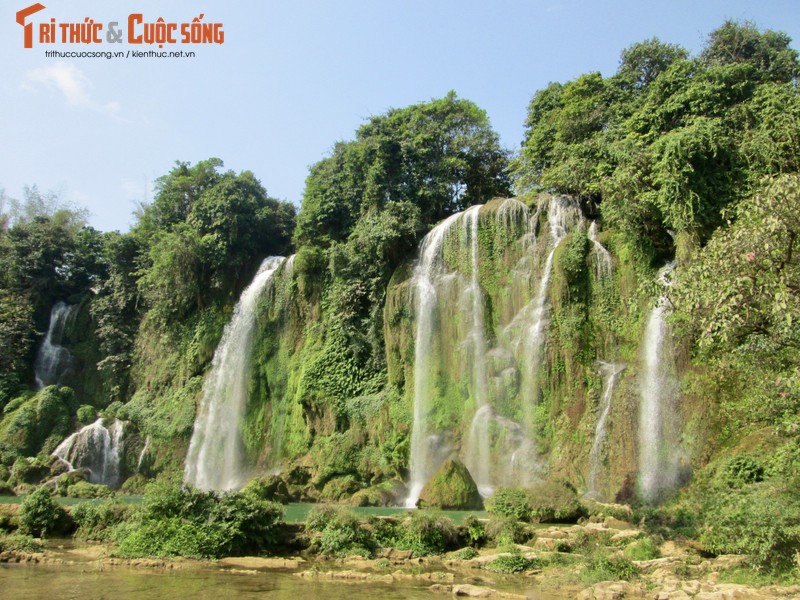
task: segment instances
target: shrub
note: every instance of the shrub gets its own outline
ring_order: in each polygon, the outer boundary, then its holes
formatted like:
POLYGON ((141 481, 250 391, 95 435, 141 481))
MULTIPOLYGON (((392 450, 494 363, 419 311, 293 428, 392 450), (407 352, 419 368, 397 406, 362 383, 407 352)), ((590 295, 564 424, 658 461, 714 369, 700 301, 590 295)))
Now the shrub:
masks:
POLYGON ((99 484, 95 484, 85 481, 79 481, 68 486, 67 491, 67 497, 88 499, 99 498, 105 498, 113 496, 114 492, 105 485, 99 484))
POLYGON ((656 544, 651 537, 646 537, 642 539, 635 541, 627 546, 623 552, 628 559, 635 561, 652 560, 660 557, 660 552, 656 544))
POLYGON ((321 507, 312 509, 307 517, 306 524, 307 530, 314 533, 312 543, 321 555, 341 557, 352 555, 358 555, 366 558, 372 555, 377 546, 369 530, 363 526, 355 515, 350 511, 345 509, 332 507, 321 507))
POLYGON ((520 554, 512 554, 509 556, 501 556, 483 566, 485 569, 497 573, 517 573, 532 569, 535 564, 534 560, 526 558, 520 554))
POLYGON ((800 549, 800 499, 789 489, 763 482, 748 485, 711 499, 703 510, 700 540, 706 550, 715 553, 730 553, 747 554, 756 568, 763 571, 778 572, 789 571, 794 565, 794 557, 800 549))
POLYGON ((752 457, 744 455, 739 455, 732 459, 724 468, 724 478, 726 483, 731 487, 737 487, 745 484, 758 482, 763 480, 764 476, 764 468, 752 457))
POLYGON ((561 482, 548 481, 536 484, 528 490, 528 500, 530 511, 530 520, 536 522, 576 522, 584 513, 575 490, 566 484, 561 482))
POLYGON ((19 511, 19 522, 21 531, 37 537, 45 537, 47 533, 55 530, 59 521, 63 519, 65 515, 64 510, 53 500, 50 490, 44 487, 39 487, 22 501, 19 511))
POLYGON ((37 553, 43 550, 43 545, 31 536, 17 533, 17 534, 6 535, 0 536, 0 552, 11 551, 29 553, 37 553))
POLYGON ((74 506, 71 511, 71 515, 77 526, 76 537, 87 540, 107 541, 113 528, 126 520, 132 511, 132 507, 109 500, 99 503, 82 502, 74 506))
POLYGON ((469 546, 451 553, 449 556, 450 558, 458 560, 469 560, 478 556, 479 554, 475 548, 469 546))
POLYGON ((378 545, 382 547, 393 547, 396 545, 398 536, 398 522, 393 518, 380 518, 372 516, 366 522, 367 527, 371 530, 373 538, 378 545))
POLYGON ((519 521, 528 521, 530 518, 530 510, 527 492, 521 488, 503 488, 497 490, 486 502, 486 509, 489 513, 503 517, 509 517, 519 521))
POLYGON ((631 561, 624 557, 616 555, 609 555, 602 552, 596 552, 590 559, 584 577, 596 581, 601 581, 617 579, 622 580, 630 580, 639 575, 639 569, 631 561))
POLYGON ((493 516, 489 521, 486 527, 487 538, 498 548, 512 546, 526 542, 530 536, 527 528, 523 523, 512 517, 503 517, 493 516))
POLYGON ((474 547, 479 547, 485 544, 488 538, 485 524, 473 515, 469 515, 464 519, 461 530, 463 531, 463 536, 470 545, 474 547))
POLYGON ((270 547, 275 531, 283 519, 282 507, 247 492, 232 492, 221 495, 163 481, 158 481, 148 486, 143 506, 134 514, 132 519, 117 526, 112 535, 118 542, 117 554, 129 557, 153 556, 158 557, 180 556, 209 558, 263 551, 270 547))
POLYGON ((78 422, 82 425, 87 425, 91 423, 96 420, 97 416, 96 410, 93 406, 89 405, 83 405, 78 408, 77 413, 77 418, 78 422))
POLYGON ((442 554, 453 548, 457 542, 457 534, 456 529, 451 520, 441 515, 422 511, 414 511, 402 524, 398 533, 397 548, 410 550, 417 556, 423 556, 435 554, 442 554))

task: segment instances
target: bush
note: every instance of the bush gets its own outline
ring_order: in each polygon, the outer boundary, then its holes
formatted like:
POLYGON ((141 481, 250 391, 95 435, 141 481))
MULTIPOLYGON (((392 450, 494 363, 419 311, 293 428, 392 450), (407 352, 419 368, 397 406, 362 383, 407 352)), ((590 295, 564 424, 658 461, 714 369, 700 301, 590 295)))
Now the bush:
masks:
POLYGON ((42 544, 29 535, 19 534, 12 534, 0 536, 0 552, 11 551, 27 553, 37 553, 43 550, 42 544))
POLYGON ((518 521, 530 521, 530 510, 527 492, 521 488, 506 488, 498 489, 486 502, 486 510, 493 515, 512 518, 518 521))
POLYGON ((484 545, 488 538, 486 527, 483 522, 473 515, 469 515, 464 520, 461 529, 462 535, 471 546, 478 547, 484 545))
POLYGON ((562 522, 575 523, 584 513, 575 490, 566 484, 559 482, 550 481, 537 484, 528 490, 530 513, 530 520, 534 522, 562 522))
POLYGON ((377 546, 369 530, 363 526, 355 515, 350 511, 345 509, 332 507, 319 507, 311 510, 306 521, 306 527, 308 531, 313 532, 312 544, 321 555, 340 557, 356 555, 366 558, 371 557, 377 546))
POLYGON ((105 541, 109 539, 112 529, 126 520, 129 516, 133 509, 128 505, 121 504, 112 500, 107 500, 101 503, 93 503, 85 502, 75 505, 71 511, 71 515, 77 526, 76 537, 87 540, 105 541))
POLYGON ((45 537, 47 533, 55 531, 59 523, 65 516, 64 510, 53 500, 50 490, 44 487, 39 487, 22 501, 19 511, 19 522, 21 531, 36 537, 45 537))
POLYGON ((530 536, 528 529, 523 523, 512 517, 503 517, 493 516, 489 521, 486 527, 487 538, 497 547, 500 548, 523 543, 529 540, 530 536))
POLYGON ((660 557, 660 552, 656 544, 651 537, 646 537, 642 539, 635 541, 627 546, 623 552, 627 558, 633 561, 640 561, 656 559, 660 557))
POLYGON ((631 580, 639 575, 639 569, 627 558, 616 555, 609 555, 602 552, 597 552, 591 557, 585 573, 584 577, 593 581, 620 580, 631 580))
POLYGON ((713 498, 703 509, 700 540, 707 551, 718 554, 725 553, 747 554, 758 570, 772 572, 785 572, 793 568, 795 556, 800 549, 800 499, 790 489, 763 482, 744 486, 713 498))
POLYGON ((93 406, 89 405, 83 405, 78 408, 77 413, 77 418, 78 422, 82 425, 86 425, 90 424, 96 420, 97 416, 96 410, 93 406))
POLYGON ((506 573, 508 574, 521 572, 532 569, 535 564, 534 560, 526 558, 520 554, 513 554, 509 556, 501 556, 483 566, 485 569, 497 573, 506 573))
POLYGON ((85 481, 79 481, 73 484, 72 484, 67 487, 67 497, 89 499, 100 498, 107 498, 113 496, 114 492, 105 485, 99 484, 95 484, 85 481))
POLYGON ((115 528, 113 536, 118 542, 117 555, 129 557, 153 556, 158 557, 182 556, 204 558, 215 558, 263 551, 271 546, 275 531, 281 522, 283 514, 282 507, 247 492, 232 492, 220 495, 213 492, 204 492, 174 483, 158 481, 148 486, 143 506, 135 513, 130 521, 122 523, 115 528))
POLYGON ((397 547, 401 549, 410 550, 417 556, 425 556, 435 554, 443 554, 449 550, 454 548, 457 543, 457 534, 456 529, 451 520, 441 515, 420 511, 414 511, 408 518, 403 521, 398 533, 397 547))
POLYGON ((459 560, 469 560, 480 555, 475 548, 469 546, 451 553, 448 558, 459 560))

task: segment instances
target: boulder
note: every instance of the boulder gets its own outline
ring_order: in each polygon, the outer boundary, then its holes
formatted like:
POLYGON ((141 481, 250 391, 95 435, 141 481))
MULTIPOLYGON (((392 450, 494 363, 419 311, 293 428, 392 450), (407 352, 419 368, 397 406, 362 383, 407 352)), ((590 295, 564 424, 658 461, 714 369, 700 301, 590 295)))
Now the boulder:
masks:
POLYGON ((476 484, 466 467, 455 459, 448 459, 424 487, 421 493, 419 503, 419 508, 434 508, 456 510, 480 510, 483 506, 481 497, 476 484))

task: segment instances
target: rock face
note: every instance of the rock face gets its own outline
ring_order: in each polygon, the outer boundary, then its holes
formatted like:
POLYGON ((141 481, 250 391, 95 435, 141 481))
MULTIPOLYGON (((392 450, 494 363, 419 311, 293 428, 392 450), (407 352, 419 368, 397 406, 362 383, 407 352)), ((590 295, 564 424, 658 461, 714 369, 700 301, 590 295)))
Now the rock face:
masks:
POLYGON ((448 510, 478 510, 483 507, 482 500, 476 484, 466 467, 455 459, 449 459, 442 465, 438 471, 423 488, 420 497, 419 504, 420 508, 436 508, 448 510))

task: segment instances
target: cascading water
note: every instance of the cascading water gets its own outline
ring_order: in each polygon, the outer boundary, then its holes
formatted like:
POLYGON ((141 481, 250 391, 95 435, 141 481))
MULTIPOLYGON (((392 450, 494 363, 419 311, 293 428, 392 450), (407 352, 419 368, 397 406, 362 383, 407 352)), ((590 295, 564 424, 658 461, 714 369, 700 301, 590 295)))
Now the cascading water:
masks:
POLYGON ((52 454, 61 460, 72 471, 79 469, 87 469, 90 483, 104 484, 111 488, 117 489, 120 484, 120 463, 123 447, 124 423, 116 419, 108 428, 103 425, 103 419, 101 418, 93 423, 72 434, 59 444, 52 454))
POLYGON ((408 508, 415 508, 425 483, 433 474, 443 457, 438 436, 430 432, 427 419, 430 408, 429 392, 432 367, 432 343, 434 319, 438 294, 435 281, 443 276, 445 271, 442 259, 442 247, 445 235, 450 228, 460 217, 460 213, 449 217, 429 232, 422 241, 419 261, 414 269, 413 282, 416 317, 414 380, 414 408, 411 443, 409 494, 405 503, 408 508))
POLYGON ((595 259, 595 270, 597 279, 601 281, 611 274, 613 267, 613 261, 610 253, 597 239, 597 224, 594 220, 590 226, 588 232, 588 237, 593 245, 593 252, 595 259))
POLYGON ((539 370, 547 323, 547 297, 555 250, 573 226, 582 220, 578 206, 565 197, 553 197, 547 205, 548 254, 543 266, 537 259, 537 231, 542 203, 532 217, 526 205, 514 199, 493 202, 491 207, 474 206, 441 222, 424 238, 412 280, 416 321, 414 363, 414 419, 412 429, 409 492, 404 505, 415 507, 425 484, 448 456, 458 451, 484 498, 492 493, 496 485, 521 485, 535 478, 535 446, 531 425, 532 408, 523 409, 524 425, 514 420, 520 415, 503 414, 509 399, 520 394, 525 404, 533 405, 538 397, 536 374, 539 370), (481 287, 482 272, 503 289, 500 305, 493 306, 493 322, 501 326, 495 347, 490 348, 487 333, 486 294, 481 287), (462 424, 442 425, 453 414, 442 413, 441 402, 459 395, 475 409, 467 413, 462 424), (508 261, 511 276, 501 284, 480 260, 508 261), (483 220, 494 212, 495 223, 486 220, 487 234, 499 236, 484 249, 479 236, 483 220), (456 438, 463 431, 461 445, 456 438))
POLYGON ((284 261, 284 257, 270 257, 263 262, 254 279, 244 291, 234 310, 232 319, 225 327, 222 338, 214 354, 211 369, 207 377, 186 460, 185 480, 203 490, 228 490, 240 488, 246 481, 247 474, 243 464, 243 444, 241 435, 241 423, 247 403, 252 343, 256 321, 255 316, 258 297, 272 280, 272 276, 284 261))
MULTIPOLYGON (((525 422, 532 423, 532 410, 538 401, 539 390, 538 377, 543 353, 548 315, 548 305, 547 300, 555 253, 558 247, 574 225, 582 221, 580 209, 570 198, 557 196, 550 199, 547 215, 550 241, 549 250, 535 296, 514 318, 506 328, 506 332, 512 339, 511 345, 515 350, 522 368, 522 394, 524 402, 525 422)), ((521 444, 509 457, 507 480, 514 481, 518 485, 530 485, 535 480, 540 469, 537 458, 533 432, 530 431, 521 444)), ((536 223, 532 218, 530 228, 535 229, 536 223)))
POLYGON ((587 496, 593 498, 598 497, 598 472, 603 449, 607 438, 607 423, 611 410, 613 394, 619 381, 620 376, 627 366, 623 364, 616 364, 600 361, 599 364, 604 383, 599 405, 599 413, 596 424, 594 440, 590 453, 590 467, 588 491, 587 496))
POLYGON ((468 292, 471 299, 472 327, 470 333, 472 345, 472 359, 473 393, 475 399, 476 413, 467 441, 465 463, 483 497, 491 495, 493 488, 490 477, 490 458, 489 419, 478 416, 490 410, 486 377, 486 347, 484 313, 484 298, 479 283, 478 240, 479 214, 480 206, 473 206, 463 213, 463 225, 470 247, 471 276, 468 292))
MULTIPOLYGON (((680 447, 680 424, 678 408, 678 386, 675 371, 675 361, 670 329, 666 319, 669 313, 668 299, 665 290, 657 304, 650 312, 642 345, 642 378, 640 384, 639 441, 639 487, 642 498, 647 502, 655 503, 679 485, 680 447)), ((658 280, 665 288, 670 285, 669 276, 676 264, 671 262, 659 271, 658 280)))
POLYGON ((141 468, 145 457, 149 449, 151 438, 148 434, 145 439, 145 443, 139 455, 137 462, 137 466, 136 468, 137 472, 141 472, 141 468))
POLYGON ((52 307, 48 330, 37 354, 34 365, 34 372, 36 389, 41 391, 45 386, 59 384, 62 379, 72 365, 73 357, 69 350, 63 346, 65 330, 71 325, 78 311, 79 305, 69 305, 59 301, 52 307))

